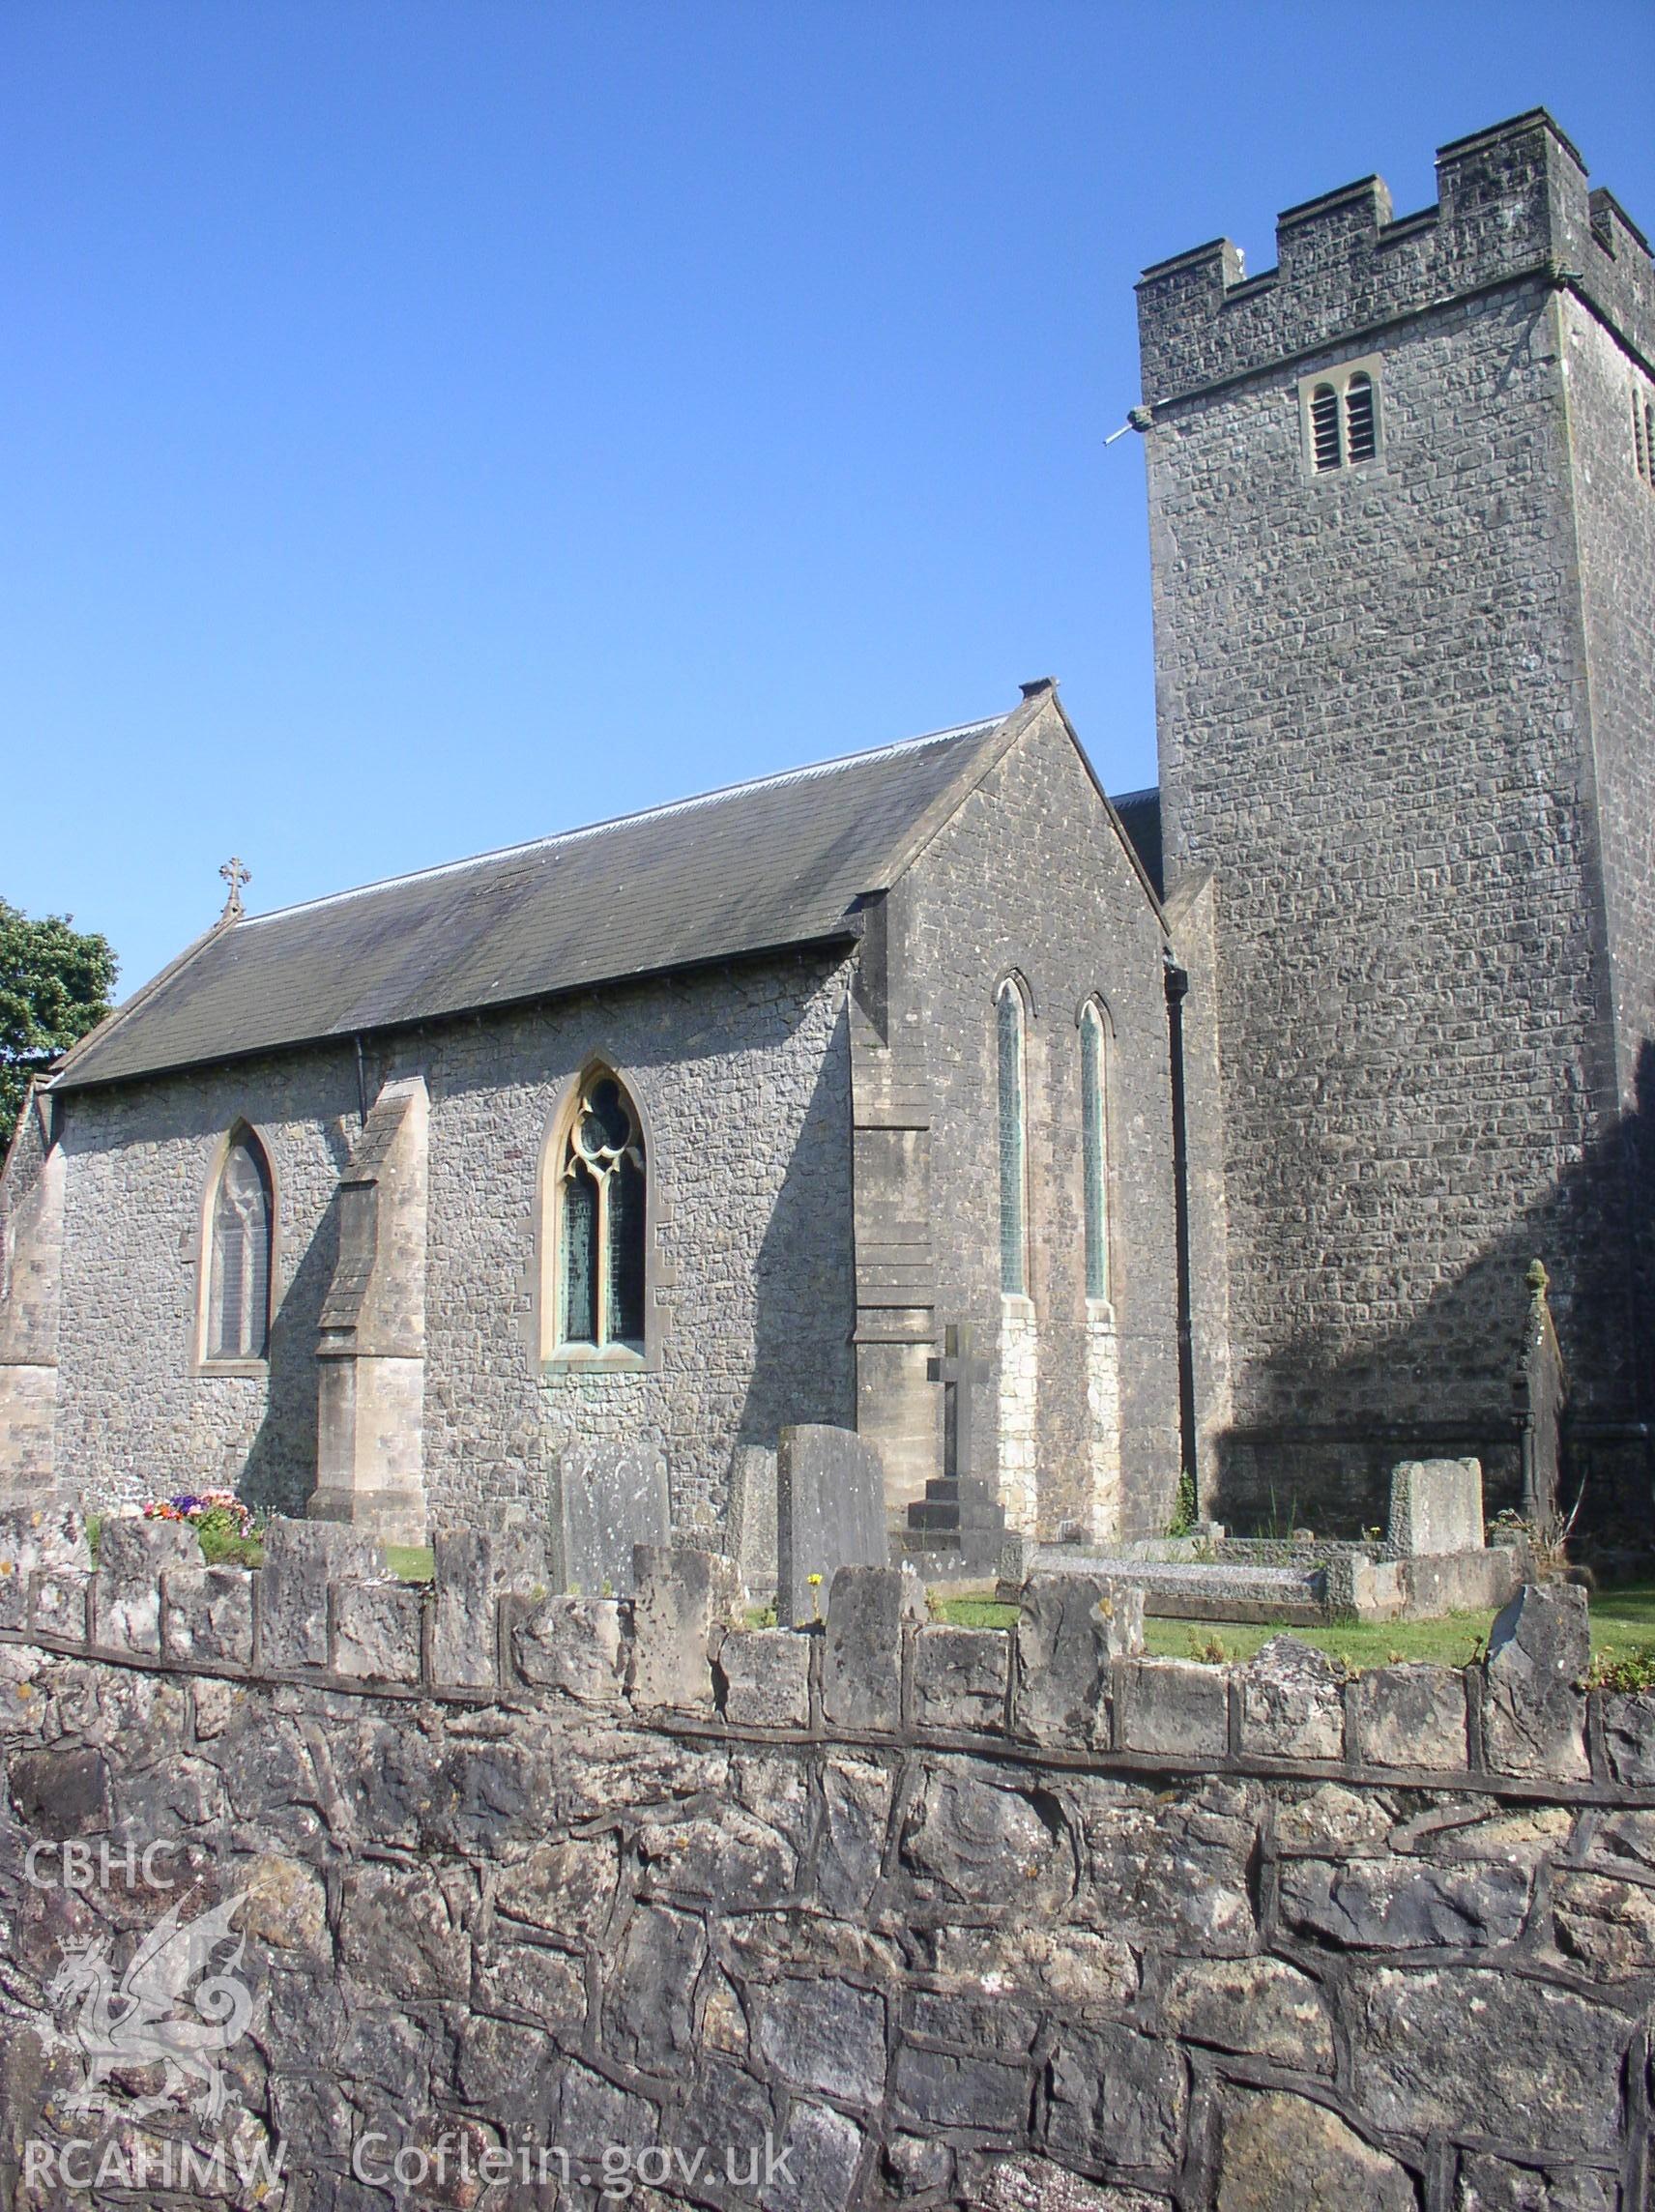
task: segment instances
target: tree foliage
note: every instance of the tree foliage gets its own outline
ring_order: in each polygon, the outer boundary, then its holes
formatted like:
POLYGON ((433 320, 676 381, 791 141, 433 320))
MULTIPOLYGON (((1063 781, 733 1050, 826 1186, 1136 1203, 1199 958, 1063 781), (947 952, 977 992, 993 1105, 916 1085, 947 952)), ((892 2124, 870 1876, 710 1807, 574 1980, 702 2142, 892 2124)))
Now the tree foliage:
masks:
POLYGON ((104 936, 75 931, 68 916, 32 919, 0 898, 0 1157, 9 1145, 32 1076, 43 1070, 106 1015, 116 974, 116 957, 104 936))

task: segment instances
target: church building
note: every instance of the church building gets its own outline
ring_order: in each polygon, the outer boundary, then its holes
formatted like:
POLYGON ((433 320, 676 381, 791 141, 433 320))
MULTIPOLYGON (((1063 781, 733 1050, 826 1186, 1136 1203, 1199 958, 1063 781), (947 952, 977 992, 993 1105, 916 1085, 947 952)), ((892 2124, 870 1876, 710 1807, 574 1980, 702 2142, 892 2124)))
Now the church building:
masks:
POLYGON ((746 1468, 792 1423, 831 1423, 879 1447, 892 1528, 932 1526, 965 1459, 1010 1527, 1052 1539, 1156 1534, 1191 1477, 1205 1508, 1245 1529, 1289 1516, 1340 1534, 1377 1519, 1396 1459, 1474 1451, 1495 1505, 1523 1500, 1532 1420, 1518 1387, 1542 1261, 1570 1388, 1564 1446, 1598 1526, 1649 1539, 1655 1459, 1655 267, 1642 235, 1541 111, 1441 149, 1437 204, 1399 218, 1374 177, 1284 214, 1275 267, 1252 277, 1224 239, 1150 268, 1139 288, 1157 667, 1160 786, 1110 800, 1048 681, 990 718, 268 915, 244 914, 237 869, 221 919, 36 1087, 0 1180, 0 1494, 63 1485, 98 1505, 225 1482, 255 1505, 353 1521, 394 1539, 543 1514, 567 1454, 634 1447, 665 1463, 673 1528, 690 1544, 726 1541, 746 1468))

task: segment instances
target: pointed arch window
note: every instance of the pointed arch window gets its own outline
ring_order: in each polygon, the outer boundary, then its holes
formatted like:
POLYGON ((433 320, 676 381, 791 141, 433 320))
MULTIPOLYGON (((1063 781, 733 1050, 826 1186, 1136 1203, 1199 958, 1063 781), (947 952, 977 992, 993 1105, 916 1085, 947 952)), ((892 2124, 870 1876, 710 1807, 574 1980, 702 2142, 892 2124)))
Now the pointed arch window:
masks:
POLYGON ((1089 1301, 1109 1301, 1111 1295, 1109 1117, 1108 1113, 1109 1066, 1112 1033, 1107 1013, 1096 1000, 1089 1000, 1082 1009, 1080 1025, 1086 1283, 1089 1301))
POLYGON ((555 1229, 557 1339, 559 1347, 570 1351, 645 1353, 647 1160, 640 1117, 624 1087, 609 1070, 598 1068, 583 1080, 562 1145, 557 1173, 555 1229))
POLYGON ((999 987, 996 1001, 999 1118, 1001 1288, 1003 1295, 1027 1295, 1027 1196, 1026 1050, 1027 1007, 1017 979, 1008 976, 999 987))
POLYGON ((244 1125, 233 1132, 221 1165, 212 1204, 205 1322, 205 1357, 210 1362, 257 1362, 267 1356, 271 1315, 275 1216, 273 1180, 268 1157, 258 1138, 244 1125))

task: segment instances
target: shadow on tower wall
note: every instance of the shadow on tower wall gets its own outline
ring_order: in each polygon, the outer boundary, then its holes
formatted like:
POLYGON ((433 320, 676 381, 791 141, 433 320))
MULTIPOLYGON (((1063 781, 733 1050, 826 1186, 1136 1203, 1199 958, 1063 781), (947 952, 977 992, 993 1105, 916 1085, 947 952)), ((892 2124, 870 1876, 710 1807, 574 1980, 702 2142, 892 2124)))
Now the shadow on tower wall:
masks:
MULTIPOLYGON (((1237 1530, 1310 1528, 1319 1533, 1355 1535, 1387 1520, 1391 1468, 1408 1457, 1477 1455, 1484 1465, 1486 1511, 1522 1507, 1523 1381, 1530 1262, 1540 1258, 1551 1276, 1553 1312, 1573 1389, 1564 1431, 1563 1506, 1579 1505, 1577 1533, 1598 1549, 1644 1551, 1655 1545, 1655 1044, 1644 1042, 1637 1068, 1636 1104, 1582 1160, 1456 1278, 1434 1289, 1410 1323, 1352 1350, 1346 1331, 1337 1350, 1312 1332, 1238 1375, 1236 1420, 1221 1439, 1203 1499, 1208 1511, 1237 1530)), ((1329 1278, 1338 1277, 1338 1254, 1328 1255, 1329 1278)))

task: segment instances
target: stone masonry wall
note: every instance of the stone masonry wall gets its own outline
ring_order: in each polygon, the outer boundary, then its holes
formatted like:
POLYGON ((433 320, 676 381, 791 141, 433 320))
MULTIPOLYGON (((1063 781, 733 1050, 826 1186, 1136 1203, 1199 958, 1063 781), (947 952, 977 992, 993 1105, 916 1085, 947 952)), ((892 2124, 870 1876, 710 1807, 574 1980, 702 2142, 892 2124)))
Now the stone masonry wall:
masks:
POLYGON ((61 1261, 65 1173, 60 1150, 49 1148, 31 1088, 0 1170, 0 1488, 22 1490, 52 1483, 61 1284, 61 1261))
MULTIPOLYGON (((1511 1389, 1530 1258, 1550 1267, 1579 1412, 1624 1416, 1629 1362, 1624 1177, 1606 921, 1586 753, 1594 724, 1578 575, 1559 315, 1545 269, 1554 246, 1640 328, 1655 290, 1625 233, 1618 262, 1587 231, 1584 176, 1547 124, 1533 123, 1443 155, 1441 209, 1390 228, 1381 187, 1355 188, 1282 218, 1279 270, 1245 283, 1229 247, 1152 271, 1142 289, 1164 819, 1169 871, 1215 868, 1234 1419, 1213 1509, 1236 1518, 1292 1507, 1350 1529, 1381 1513, 1383 1466, 1411 1449, 1480 1451, 1496 1503, 1516 1501, 1511 1389), (1306 466, 1297 385, 1322 365, 1377 356, 1382 444, 1374 463, 1317 477, 1306 466)), ((1620 828, 1618 913, 1635 913, 1643 864, 1628 763, 1639 753, 1624 712, 1602 744, 1620 828)), ((1591 453, 1593 479, 1623 456, 1591 453)))
MULTIPOLYGON (((284 2212, 594 2204, 595 2190, 491 2182, 479 2160, 564 2150, 576 2172, 644 2175, 632 2202, 805 2212, 910 2205, 961 2212, 1639 2211, 1651 2168, 1650 2004, 1655 1997, 1655 1699, 1582 1695, 1569 1683, 1585 1648, 1581 1594, 1530 1592, 1485 1667, 1385 1669, 1348 1683, 1290 1638, 1230 1671, 1134 1657, 1131 1614, 1106 1586, 1031 1583, 1015 1636, 922 1625, 899 1571, 843 1569, 819 1630, 728 1631, 716 1564, 704 1555, 647 1554, 636 1603, 540 1596, 523 1539, 448 1539, 429 1593, 382 1580, 349 1530, 276 1523, 263 1572, 201 1569, 188 1530, 115 1520, 90 1579, 76 1523, 13 1520, 0 1528, 0 2193, 26 2212, 66 2212, 95 2199, 64 2179, 115 2144, 98 2201, 189 2207, 260 2204, 284 2212), (175 1904, 186 1920, 220 1907, 246 1946, 228 1968, 256 2010, 224 2057, 228 2104, 216 2128, 173 2099, 138 2124, 136 2100, 160 2086, 129 2051, 103 2112, 79 2118, 88 1976, 117 1977, 175 1904), (277 2188, 157 2187, 182 2140, 283 2162, 277 2188), (749 2182, 723 2158, 768 2142, 788 2164, 749 2182), (68 1885, 106 1843, 116 1853, 107 1880, 68 1885)), ((202 1960, 168 1985, 180 2023, 199 2022, 187 1994, 202 1960)))
MULTIPOLYGON (((1602 323, 1570 297, 1559 303, 1591 709, 1593 782, 1597 800, 1605 917, 1611 968, 1615 1070, 1621 1112, 1628 1117, 1632 1200, 1623 1216, 1634 1242, 1626 1263, 1633 1309, 1626 1333, 1634 1369, 1619 1383, 1631 1407, 1655 1414, 1655 488, 1637 472, 1631 401, 1655 402, 1655 362, 1633 360, 1602 323)), ((1623 251, 1634 258, 1641 249, 1629 240, 1623 251)))
MULTIPOLYGON (((551 1461, 566 1443, 607 1440, 652 1447, 666 1456, 681 1522, 710 1528, 722 1513, 731 1457, 740 1442, 772 1444, 782 1422, 853 1420, 849 1117, 843 964, 790 958, 437 1029, 368 1052, 367 1098, 395 1074, 422 1072, 430 1091, 425 1445, 431 1521, 451 1524, 517 1505, 543 1516, 551 1461), (594 1054, 609 1059, 632 1088, 648 1123, 657 1233, 653 1277, 661 1339, 659 1369, 645 1373, 541 1372, 534 1322, 537 1280, 537 1201, 542 1142, 566 1086, 594 1054)), ((355 1057, 332 1050, 289 1055, 123 1089, 73 1093, 63 1103, 69 1173, 59 1425, 60 1464, 83 1470, 90 1501, 134 1500, 155 1490, 239 1479, 251 1501, 299 1512, 316 1480, 316 1329, 337 1244, 333 1196, 359 1130, 355 1057), (238 1117, 257 1126, 273 1157, 280 1220, 277 1308, 267 1377, 212 1375, 192 1369, 199 1219, 216 1148, 238 1117)))
POLYGON ((108 1091, 73 1094, 60 1103, 67 1179, 57 1436, 58 1466, 84 1483, 88 1503, 103 1506, 215 1484, 236 1484, 252 1502, 301 1512, 313 1485, 316 1461, 315 1333, 337 1245, 331 1198, 356 1138, 358 1094, 355 1060, 347 1049, 284 1056, 108 1091), (224 1137, 239 1119, 254 1126, 271 1160, 276 1210, 276 1306, 266 1373, 211 1373, 198 1368, 198 1290, 204 1202, 224 1137))
MULTIPOLYGON (((1119 1373, 1120 1483, 1127 1534, 1161 1531, 1173 1505, 1178 1470, 1176 1284, 1169 1058, 1161 918, 1126 855, 1054 702, 973 793, 891 894, 892 1028, 922 1042, 935 1103, 931 1150, 940 1321, 972 1320, 991 1372, 980 1387, 975 1427, 985 1456, 999 1434, 1001 1315, 995 988, 1013 970, 1027 982, 1031 1005, 1027 1035, 1028 1216, 1037 1378, 1034 1444, 1039 1529, 1054 1536, 1066 1520, 1091 1526, 1093 1443, 1088 1401, 1089 1351, 1084 1241, 1080 1007, 1094 993, 1108 1008, 1115 1032, 1109 1062, 1111 1269, 1119 1373)), ((1027 1353, 1021 1322, 1012 1336, 1027 1353)))

